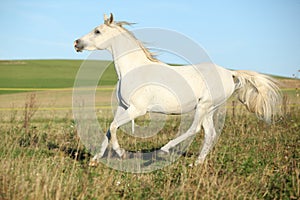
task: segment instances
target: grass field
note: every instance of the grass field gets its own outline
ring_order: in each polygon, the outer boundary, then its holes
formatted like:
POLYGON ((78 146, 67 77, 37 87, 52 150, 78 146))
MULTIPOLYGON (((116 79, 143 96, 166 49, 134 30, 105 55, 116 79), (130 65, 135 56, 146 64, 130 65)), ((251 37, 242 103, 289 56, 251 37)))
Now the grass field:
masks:
MULTIPOLYGON (((0 200, 13 199, 300 199, 300 112, 299 97, 294 87, 300 83, 287 80, 289 90, 282 90, 286 97, 283 105, 284 116, 275 123, 269 125, 257 119, 253 114, 249 114, 239 103, 228 102, 226 121, 223 131, 217 144, 203 165, 192 167, 188 166, 196 159, 203 137, 203 133, 197 135, 187 152, 172 164, 159 170, 144 174, 135 174, 114 170, 101 163, 96 167, 89 167, 88 162, 92 156, 79 140, 71 109, 72 99, 72 88, 76 74, 82 61, 52 60, 0 62, 0 88, 11 88, 0 92, 0 160, 0 200), (43 91, 32 91, 31 88, 52 89, 43 91), (19 88, 23 90, 12 90, 19 88)), ((175 136, 178 126, 172 117, 157 136, 146 139, 140 139, 130 136, 120 130, 118 134, 120 145, 128 150, 135 151, 147 150, 160 147, 175 136)), ((112 89, 116 79, 112 66, 106 71, 96 95, 97 117, 104 132, 113 118, 110 106, 112 89)), ((140 118, 138 123, 142 123, 145 118, 140 118)), ((103 66, 108 63, 102 62, 103 66)))
MULTIPOLYGON (((77 72, 84 61, 78 60, 22 60, 18 61, 0 61, 0 88, 9 88, 5 90, 0 90, 0 94, 4 94, 28 91, 32 88, 39 88, 43 89, 52 88, 71 88, 73 87, 77 72)), ((114 71, 113 64, 109 61, 95 61, 98 63, 95 65, 104 66, 109 65, 99 84, 104 85, 112 85, 116 83, 117 77, 114 71)))

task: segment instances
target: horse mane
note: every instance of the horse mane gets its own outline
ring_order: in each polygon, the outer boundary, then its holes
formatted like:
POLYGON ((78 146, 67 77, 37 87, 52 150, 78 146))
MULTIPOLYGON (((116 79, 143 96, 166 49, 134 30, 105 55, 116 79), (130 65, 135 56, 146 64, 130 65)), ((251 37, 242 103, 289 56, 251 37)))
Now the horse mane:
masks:
POLYGON ((135 39, 138 44, 145 54, 148 59, 153 62, 159 62, 159 61, 152 52, 150 52, 148 48, 146 48, 144 44, 142 43, 144 42, 142 42, 136 38, 134 34, 122 26, 126 25, 130 25, 129 26, 134 24, 136 23, 132 23, 124 21, 117 21, 119 22, 114 22, 115 26, 116 25, 126 32, 135 39))

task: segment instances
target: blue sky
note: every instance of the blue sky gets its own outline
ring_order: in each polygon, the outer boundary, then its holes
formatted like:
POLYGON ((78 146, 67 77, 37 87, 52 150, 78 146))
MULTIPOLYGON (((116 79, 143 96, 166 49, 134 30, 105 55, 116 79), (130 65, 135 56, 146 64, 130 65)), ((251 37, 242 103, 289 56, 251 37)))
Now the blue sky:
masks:
POLYGON ((183 1, 175 0, 146 1, 136 0, 89 0, 85 1, 69 0, 62 1, 48 0, 5 0, 0 2, 0 24, 1 30, 0 34, 1 40, 0 59, 83 59, 89 56, 88 52, 77 54, 73 48, 73 41, 88 32, 93 28, 103 22, 103 14, 112 12, 117 20, 124 20, 138 23, 129 29, 148 27, 156 27, 165 28, 177 31, 191 38, 205 48, 212 60, 216 63, 227 68, 254 70, 259 72, 286 76, 290 77, 300 69, 300 0, 242 0, 238 1, 228 0, 220 1, 212 0, 208 1, 198 0, 183 1))

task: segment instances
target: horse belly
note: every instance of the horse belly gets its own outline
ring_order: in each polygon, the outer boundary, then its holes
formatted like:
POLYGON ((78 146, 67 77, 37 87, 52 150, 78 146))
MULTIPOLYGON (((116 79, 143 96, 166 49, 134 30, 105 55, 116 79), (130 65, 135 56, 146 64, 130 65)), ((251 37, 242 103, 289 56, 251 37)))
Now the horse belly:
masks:
POLYGON ((148 85, 150 86, 145 86, 139 89, 135 92, 129 98, 129 104, 139 108, 145 108, 149 112, 155 112, 169 114, 179 114, 189 112, 195 109, 197 103, 197 99, 192 92, 187 92, 179 90, 172 88, 168 88, 167 86, 155 85, 148 85))

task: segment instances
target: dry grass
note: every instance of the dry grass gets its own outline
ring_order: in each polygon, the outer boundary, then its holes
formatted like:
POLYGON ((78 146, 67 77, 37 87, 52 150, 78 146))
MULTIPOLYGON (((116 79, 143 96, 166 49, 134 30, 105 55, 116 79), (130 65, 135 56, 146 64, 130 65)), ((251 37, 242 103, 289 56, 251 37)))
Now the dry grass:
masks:
MULTIPOLYGON (((30 118, 27 129, 23 128, 24 118, 19 116, 23 116, 24 110, 1 112, 0 137, 0 199, 156 199, 300 199, 300 107, 287 105, 287 109, 285 117, 274 124, 268 125, 258 120, 252 115, 237 107, 232 116, 232 108, 228 110, 228 114, 223 132, 216 146, 209 155, 205 163, 196 167, 188 167, 196 158, 202 139, 201 133, 197 136, 186 153, 172 164, 159 170, 144 174, 135 174, 114 170, 101 163, 98 167, 92 168, 87 165, 91 155, 80 142, 70 112, 64 115, 55 113, 42 117, 42 113, 36 113, 37 117, 30 118)), ((146 143, 140 140, 136 140, 121 132, 119 133, 120 143, 124 148, 129 149, 134 147, 147 149, 158 147, 167 141, 174 133, 174 127, 170 125, 165 127, 162 134, 156 138, 148 139, 146 143)), ((106 129, 111 119, 111 113, 98 113, 100 122, 106 129)), ((292 99, 288 102, 297 102, 298 100, 292 99)))

